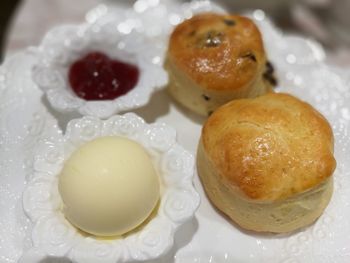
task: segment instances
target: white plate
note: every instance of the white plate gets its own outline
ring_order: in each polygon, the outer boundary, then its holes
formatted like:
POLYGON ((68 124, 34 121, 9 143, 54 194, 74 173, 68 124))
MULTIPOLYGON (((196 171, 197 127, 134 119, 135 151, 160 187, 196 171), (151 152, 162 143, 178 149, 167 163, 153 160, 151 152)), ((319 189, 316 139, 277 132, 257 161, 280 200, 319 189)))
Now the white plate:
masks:
MULTIPOLYGON (((335 190, 330 204, 319 220, 310 227, 289 235, 259 235, 241 230, 214 209, 207 200, 197 175, 195 179, 195 185, 201 196, 202 202, 194 220, 183 227, 175 238, 175 246, 166 257, 152 262, 175 263, 273 262, 280 263, 314 262, 335 263, 350 262, 350 138, 349 134, 350 110, 350 73, 328 66, 323 63, 324 54, 322 49, 314 42, 295 36, 287 36, 282 34, 271 25, 259 10, 253 14, 263 34, 267 51, 277 71, 280 84, 278 90, 291 93, 310 103, 323 113, 332 125, 335 137, 335 152, 337 167, 335 174, 335 190)), ((30 69, 37 59, 34 51, 27 50, 9 58, 0 69, 0 262, 16 262, 24 250, 31 248, 29 236, 31 229, 28 219, 24 216, 21 199, 26 177, 31 175, 31 160, 33 148, 39 140, 50 134, 54 137, 60 133, 58 127, 63 127, 71 117, 52 112, 46 108, 47 102, 42 99, 42 93, 30 79, 30 69)), ((170 125, 177 129, 179 142, 195 154, 203 120, 175 104, 164 90, 153 94, 149 105, 134 111, 149 122, 160 121, 170 125)), ((62 262, 48 260, 44 262, 62 262)))

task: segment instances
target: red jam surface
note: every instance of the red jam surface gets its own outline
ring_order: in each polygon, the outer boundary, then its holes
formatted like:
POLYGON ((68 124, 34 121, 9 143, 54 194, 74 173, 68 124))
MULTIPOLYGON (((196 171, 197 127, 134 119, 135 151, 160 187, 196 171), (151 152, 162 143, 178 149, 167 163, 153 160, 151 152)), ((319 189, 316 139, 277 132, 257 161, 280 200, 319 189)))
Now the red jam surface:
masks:
POLYGON ((135 87, 139 78, 139 69, 135 66, 118 60, 112 59, 100 52, 91 52, 71 65, 69 72, 69 81, 72 88, 76 95, 81 98, 87 100, 112 100, 120 96, 125 94, 135 87))

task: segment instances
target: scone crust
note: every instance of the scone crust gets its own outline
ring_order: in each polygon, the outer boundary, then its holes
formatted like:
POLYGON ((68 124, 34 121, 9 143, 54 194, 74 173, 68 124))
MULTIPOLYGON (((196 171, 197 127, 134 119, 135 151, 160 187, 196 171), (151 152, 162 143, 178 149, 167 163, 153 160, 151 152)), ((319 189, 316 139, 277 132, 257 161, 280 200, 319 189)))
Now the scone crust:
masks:
POLYGON ((187 74, 189 78, 199 85, 208 90, 238 90, 248 85, 255 80, 264 69, 266 63, 266 59, 261 35, 255 24, 248 18, 236 15, 220 15, 212 13, 205 13, 197 15, 177 26, 170 37, 168 53, 168 60, 175 64, 178 68, 187 74))
POLYGON ((271 93, 254 99, 244 99, 232 101, 221 107, 211 115, 203 127, 201 140, 205 151, 218 173, 222 183, 230 187, 244 198, 265 201, 281 200, 296 194, 304 192, 320 184, 333 174, 336 164, 333 154, 333 134, 330 126, 326 119, 310 105, 290 95, 281 93, 271 93))

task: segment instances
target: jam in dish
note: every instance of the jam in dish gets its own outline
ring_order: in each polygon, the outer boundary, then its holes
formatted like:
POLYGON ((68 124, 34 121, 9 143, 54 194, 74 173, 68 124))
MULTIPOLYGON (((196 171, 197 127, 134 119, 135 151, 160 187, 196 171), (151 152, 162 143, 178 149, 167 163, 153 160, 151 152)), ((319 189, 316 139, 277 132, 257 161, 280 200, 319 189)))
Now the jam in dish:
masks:
POLYGON ((125 94, 135 87, 139 78, 139 69, 134 65, 123 62, 115 59, 111 59, 103 53, 97 52, 92 52, 73 63, 69 70, 69 81, 73 91, 79 97, 86 100, 112 100, 120 96, 125 94))

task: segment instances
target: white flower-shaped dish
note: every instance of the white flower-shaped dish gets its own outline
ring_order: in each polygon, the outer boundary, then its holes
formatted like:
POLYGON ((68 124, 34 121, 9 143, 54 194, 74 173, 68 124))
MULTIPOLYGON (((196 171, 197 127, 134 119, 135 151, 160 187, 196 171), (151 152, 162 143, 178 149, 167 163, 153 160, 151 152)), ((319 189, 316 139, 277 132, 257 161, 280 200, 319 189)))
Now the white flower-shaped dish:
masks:
MULTIPOLYGON (((129 28, 122 23, 115 20, 108 23, 101 23, 93 25, 85 24, 75 26, 68 25, 55 28, 48 32, 44 38, 41 44, 37 49, 38 63, 33 67, 32 74, 33 80, 43 91, 46 95, 49 102, 54 109, 61 112, 72 112, 76 111, 83 115, 95 116, 101 118, 107 118, 116 113, 129 110, 140 107, 148 103, 150 97, 153 91, 166 85, 168 80, 167 73, 162 67, 161 52, 160 48, 153 44, 150 39, 143 33, 129 28), (116 59, 139 66, 140 74, 138 82, 134 88, 126 94, 113 100, 91 101, 87 101, 80 98, 72 91, 68 79, 68 72, 71 64, 91 51, 99 51, 104 53, 112 59, 116 59)), ((123 21, 125 14, 120 10, 117 16, 123 21)))
POLYGON ((147 124, 139 117, 131 112, 124 115, 117 115, 104 121, 95 117, 87 116, 69 122, 66 133, 62 138, 54 140, 50 136, 39 143, 34 153, 34 173, 28 183, 23 195, 23 204, 25 212, 34 224, 32 234, 33 249, 23 255, 22 262, 36 262, 38 257, 50 256, 68 258, 74 262, 125 262, 154 259, 166 253, 173 245, 175 232, 180 225, 192 218, 199 205, 200 199, 192 184, 194 169, 194 157, 177 143, 175 130, 164 124, 147 124), (114 135, 126 137, 136 141, 145 147, 148 151, 160 176, 163 187, 160 204, 155 216, 140 230, 131 233, 119 239, 106 241, 82 234, 66 220, 61 210, 62 204, 58 191, 57 181, 59 173, 70 154, 81 145, 97 137, 114 135))

